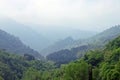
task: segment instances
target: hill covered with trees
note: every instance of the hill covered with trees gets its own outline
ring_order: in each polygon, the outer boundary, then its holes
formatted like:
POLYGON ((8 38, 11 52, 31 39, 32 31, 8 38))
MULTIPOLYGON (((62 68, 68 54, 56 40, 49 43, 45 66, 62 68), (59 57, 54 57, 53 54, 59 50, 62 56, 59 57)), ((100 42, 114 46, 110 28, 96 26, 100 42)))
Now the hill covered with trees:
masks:
POLYGON ((56 52, 63 49, 68 45, 72 44, 76 41, 71 37, 68 37, 62 40, 60 40, 56 42, 52 45, 49 46, 41 51, 40 53, 43 53, 44 57, 45 56, 49 55, 49 53, 54 52, 56 52))
POLYGON ((120 25, 118 25, 113 27, 112 27, 100 33, 95 36, 92 37, 88 39, 75 41, 74 44, 70 45, 75 47, 72 48, 68 49, 67 49, 70 53, 68 54, 65 52, 63 52, 67 50, 66 49, 64 49, 62 50, 51 53, 48 55, 47 54, 47 59, 52 61, 56 63, 58 65, 65 63, 67 63, 75 60, 84 56, 84 55, 87 51, 91 50, 102 49, 100 50, 104 49, 105 45, 110 41, 111 41, 120 35, 120 25), (78 46, 76 47, 74 46, 78 46), (61 61, 62 59, 62 63, 61 61), (66 55, 68 56, 65 56, 66 55))
MULTIPOLYGON (((88 52, 81 58, 77 60, 64 65, 61 65, 60 68, 56 68, 51 62, 46 62, 38 60, 36 60, 33 58, 29 58, 25 56, 24 57, 17 55, 8 53, 3 50, 0 51, 0 80, 120 80, 120 36, 115 39, 107 44, 106 47, 102 50, 92 50, 88 52)), ((66 50, 66 52, 67 52, 69 53, 70 52, 66 50)))
POLYGON ((88 44, 97 46, 102 47, 107 43, 120 35, 120 25, 115 25, 117 26, 114 26, 108 29, 103 31, 104 32, 101 32, 96 35, 86 39, 81 39, 75 40, 71 38, 67 38, 64 40, 60 40, 62 41, 56 42, 56 43, 52 45, 47 48, 44 49, 40 52, 43 54, 48 54, 48 55, 55 52, 59 51, 63 49, 69 49, 79 47, 85 45, 90 45, 88 44), (70 44, 67 44, 68 43, 70 44))
POLYGON ((54 75, 53 76, 53 72, 51 77, 50 80, 120 80, 120 36, 118 37, 112 41, 107 44, 105 48, 106 49, 100 50, 96 50, 92 51, 92 50, 86 53, 82 58, 77 60, 73 62, 68 63, 70 64, 63 65, 59 68, 54 71, 54 75))
POLYGON ((18 54, 20 55, 29 54, 33 55, 35 58, 42 59, 43 58, 38 52, 23 44, 18 37, 16 37, 2 30, 0 30, 0 49, 3 49, 7 51, 8 52, 18 54))
POLYGON ((5 31, 20 38, 21 41, 26 45, 30 46, 31 48, 36 50, 39 51, 44 48, 48 46, 51 42, 45 37, 40 33, 37 32, 31 28, 26 25, 16 21, 16 20, 9 18, 1 18, 0 16, 0 28, 5 31))
MULTIPOLYGON (((7 52, 6 52, 3 50, 1 50, 0 53, 0 80, 22 80, 20 79, 25 80, 29 80, 24 78, 26 78, 25 74, 26 75, 30 75, 31 77, 33 77, 37 75, 40 76, 42 74, 38 74, 38 71, 45 71, 47 70, 48 72, 50 68, 51 70, 54 66, 48 62, 43 61, 39 60, 35 60, 35 59, 31 57, 31 55, 20 56, 20 55, 15 54, 11 54, 7 52), (33 74, 31 75, 29 74, 33 74)), ((34 79, 32 78, 30 79, 32 80, 41 80, 40 77, 34 79)))

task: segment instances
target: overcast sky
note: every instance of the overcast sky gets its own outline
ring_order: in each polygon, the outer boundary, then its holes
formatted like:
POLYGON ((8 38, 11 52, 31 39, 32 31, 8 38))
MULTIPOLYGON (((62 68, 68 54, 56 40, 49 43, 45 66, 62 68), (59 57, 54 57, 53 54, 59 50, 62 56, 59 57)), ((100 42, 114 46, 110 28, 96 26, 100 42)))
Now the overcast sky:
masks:
POLYGON ((105 29, 114 25, 120 24, 120 0, 0 0, 0 16, 9 17, 26 24, 37 24, 47 26, 53 26, 75 28, 83 29, 88 30, 88 29, 93 30, 101 30, 105 29))

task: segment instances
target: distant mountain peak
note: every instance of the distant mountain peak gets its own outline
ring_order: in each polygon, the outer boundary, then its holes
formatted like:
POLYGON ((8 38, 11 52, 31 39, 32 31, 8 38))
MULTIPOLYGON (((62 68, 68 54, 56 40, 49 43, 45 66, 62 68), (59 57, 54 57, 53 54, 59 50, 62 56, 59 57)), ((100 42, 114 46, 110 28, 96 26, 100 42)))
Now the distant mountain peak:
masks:
POLYGON ((23 44, 18 37, 16 37, 0 29, 0 49, 3 49, 7 51, 7 52, 19 54, 20 55, 29 54, 35 57, 41 59, 39 58, 43 58, 42 57, 38 52, 23 44))
POLYGON ((110 28, 104 31, 111 30, 117 30, 118 29, 119 30, 120 29, 120 25, 117 25, 113 26, 110 28))
POLYGON ((69 36, 70 37, 65 38, 65 40, 69 40, 73 41, 74 39, 73 38, 69 36))
POLYGON ((0 28, 7 32, 16 36, 19 37, 22 42, 26 45, 27 45, 36 50, 39 51, 49 45, 51 42, 39 32, 39 33, 34 30, 30 27, 24 24, 22 24, 18 22, 15 20, 8 18, 0 18, 0 28))

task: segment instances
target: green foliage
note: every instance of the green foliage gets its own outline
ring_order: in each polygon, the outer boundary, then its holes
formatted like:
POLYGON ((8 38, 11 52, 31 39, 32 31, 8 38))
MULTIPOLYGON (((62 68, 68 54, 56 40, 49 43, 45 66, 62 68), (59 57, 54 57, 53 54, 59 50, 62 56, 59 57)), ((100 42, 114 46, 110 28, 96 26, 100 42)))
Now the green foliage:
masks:
MULTIPOLYGON (((24 57, 12 54, 10 54, 4 51, 5 50, 0 51, 0 80, 120 80, 120 44, 120 37, 118 37, 107 45, 107 46, 104 50, 100 50, 90 51, 84 55, 84 57, 80 59, 73 62, 71 62, 65 65, 61 65, 60 68, 56 68, 54 67, 52 62, 37 60, 35 60, 33 56, 29 55, 25 56, 24 57)), ((70 52, 69 50, 65 50, 64 52, 66 53, 62 59, 67 57, 68 54, 73 58, 74 56, 68 53, 70 52)), ((55 55, 55 56, 59 56, 62 52, 61 53, 60 51, 59 55, 55 55)), ((74 53, 74 50, 71 50, 73 51, 72 54, 74 53)), ((57 60, 57 59, 58 58, 54 59, 57 60)), ((67 58, 66 62, 68 60, 67 58)), ((62 63, 62 60, 61 61, 62 63)))
POLYGON ((113 50, 112 53, 108 59, 109 62, 113 63, 119 61, 120 57, 120 48, 113 50))
POLYGON ((99 68, 96 67, 92 70, 93 72, 92 78, 93 76, 92 80, 99 80, 99 71, 100 73, 99 68))
POLYGON ((12 80, 17 76, 14 76, 14 74, 11 69, 10 71, 10 68, 8 67, 9 66, 1 62, 0 63, 0 75, 2 78, 0 79, 4 78, 6 80, 12 80))
POLYGON ((8 52, 15 53, 21 55, 27 54, 26 53, 31 55, 35 57, 36 58, 43 59, 43 58, 38 52, 34 50, 22 43, 20 39, 4 31, 0 30, 0 50, 3 49, 4 49, 8 52))
POLYGON ((106 45, 106 46, 108 50, 112 50, 116 49, 120 47, 120 37, 117 37, 117 38, 113 40, 113 41, 106 45))
MULTIPOLYGON (((36 76, 39 77, 39 74, 38 74, 40 70, 41 72, 43 71, 51 69, 55 66, 52 65, 52 63, 38 60, 27 60, 26 57, 19 56, 14 54, 10 54, 6 52, 3 50, 1 51, 0 52, 0 73, 1 79, 3 78, 5 80, 21 80, 23 77, 24 76, 26 80, 27 78, 25 77, 29 76, 26 74, 30 74, 33 75, 33 79, 35 77, 36 79, 36 76), (37 73, 38 75, 36 75, 37 73)), ((39 80, 38 78, 37 80, 39 80)))
POLYGON ((120 70, 119 72, 120 67, 117 67, 119 64, 114 65, 103 63, 101 68, 100 69, 100 76, 101 80, 120 80, 120 70))
POLYGON ((0 75, 0 80, 5 80, 1 77, 0 75))
POLYGON ((35 69, 31 68, 29 68, 25 73, 22 79, 23 80, 41 80, 41 76, 40 72, 35 69))
POLYGON ((89 69, 89 65, 85 62, 83 61, 79 63, 71 63, 65 67, 65 80, 88 80, 89 69))
POLYGON ((84 60, 86 61, 93 66, 97 66, 103 59, 103 53, 101 51, 95 50, 97 51, 89 51, 86 55, 85 53, 84 60))
POLYGON ((54 61, 57 67, 60 67, 61 64, 65 64, 70 62, 71 61, 77 60, 76 59, 76 57, 74 53, 69 50, 65 49, 66 50, 62 50, 49 55, 47 57, 48 60, 54 61), (68 57, 68 55, 69 55, 69 56, 68 57))

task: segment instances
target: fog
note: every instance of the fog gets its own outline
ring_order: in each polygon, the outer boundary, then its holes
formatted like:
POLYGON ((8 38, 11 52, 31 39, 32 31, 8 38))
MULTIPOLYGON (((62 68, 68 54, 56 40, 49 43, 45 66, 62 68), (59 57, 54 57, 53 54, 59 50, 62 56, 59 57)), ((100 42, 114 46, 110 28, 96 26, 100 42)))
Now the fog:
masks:
POLYGON ((119 6, 120 0, 0 0, 0 17, 7 17, 15 20, 21 23, 29 26, 36 30, 42 29, 44 26, 45 30, 47 28, 53 29, 66 28, 70 28, 83 30, 100 31, 104 30, 107 28, 115 25, 120 24, 120 4, 119 6), (35 26, 36 25, 38 26, 35 26))
POLYGON ((40 45, 41 44, 37 44, 40 41, 44 41, 40 43, 49 44, 48 43, 58 41, 60 39, 64 39, 68 37, 71 37, 76 40, 77 39, 81 39, 90 37, 95 35, 96 34, 113 26, 116 25, 120 24, 120 4, 119 6, 120 0, 0 0, 0 29, 2 29, 16 36, 20 37, 20 39, 24 42, 25 40, 25 43, 28 42, 27 45, 32 45, 34 44, 36 48, 37 46, 35 45, 40 45), (39 35, 39 39, 33 38, 37 40, 34 40, 32 41, 32 39, 31 35, 39 35), (28 37, 31 41, 31 42, 27 41, 26 41, 28 37), (35 44, 32 42, 35 42, 37 43, 35 44), (47 43, 46 43, 46 41, 49 42, 47 43), (27 33, 26 34, 26 35, 23 34, 27 33))

